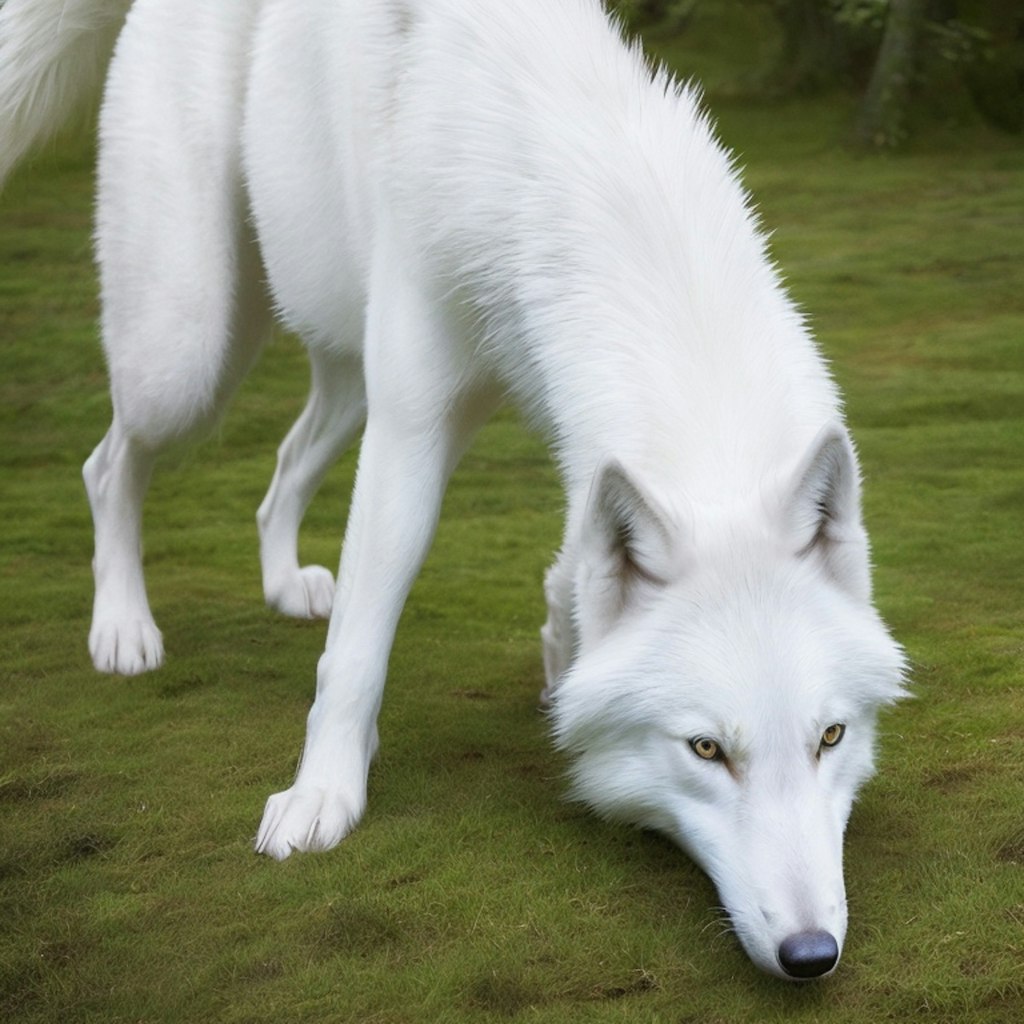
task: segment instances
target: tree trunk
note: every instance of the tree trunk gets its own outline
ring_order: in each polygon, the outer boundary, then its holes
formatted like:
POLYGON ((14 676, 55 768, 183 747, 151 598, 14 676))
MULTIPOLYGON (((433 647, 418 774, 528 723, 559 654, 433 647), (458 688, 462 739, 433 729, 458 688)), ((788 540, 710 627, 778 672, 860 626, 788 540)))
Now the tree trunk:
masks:
POLYGON ((892 147, 904 139, 906 131, 906 119, 910 90, 916 68, 918 47, 925 14, 926 0, 890 0, 890 6, 880 50, 861 107, 856 127, 857 140, 863 145, 876 148, 892 147))

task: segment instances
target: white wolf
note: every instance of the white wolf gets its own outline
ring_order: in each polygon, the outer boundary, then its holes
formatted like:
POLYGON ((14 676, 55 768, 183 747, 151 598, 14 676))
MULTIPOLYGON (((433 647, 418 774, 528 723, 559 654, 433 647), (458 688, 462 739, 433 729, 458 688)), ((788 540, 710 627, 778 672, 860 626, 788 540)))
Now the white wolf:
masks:
POLYGON ((819 977, 836 965, 847 926, 841 842, 855 792, 870 773, 877 709, 902 695, 903 658, 871 605, 867 543, 859 507, 859 473, 834 386, 802 320, 783 291, 741 185, 691 91, 648 67, 592 0, 137 0, 42 0, 7 0, 0 13, 0 176, 96 83, 113 48, 101 114, 97 242, 114 422, 83 469, 95 524, 95 602, 89 645, 97 669, 130 674, 158 667, 163 647, 146 599, 141 560, 141 501, 157 455, 213 423, 262 345, 274 312, 308 342, 313 377, 309 403, 279 450, 277 470, 257 517, 266 600, 289 615, 331 617, 296 782, 268 801, 255 847, 274 857, 335 846, 362 816, 389 651, 404 600, 431 542, 447 478, 481 422, 507 396, 549 437, 568 493, 564 544, 546 580, 545 671, 556 743, 573 756, 574 794, 604 815, 665 831, 711 875, 743 946, 758 965, 782 977, 819 977), (365 424, 337 587, 328 569, 297 564, 295 535, 324 470, 365 424))

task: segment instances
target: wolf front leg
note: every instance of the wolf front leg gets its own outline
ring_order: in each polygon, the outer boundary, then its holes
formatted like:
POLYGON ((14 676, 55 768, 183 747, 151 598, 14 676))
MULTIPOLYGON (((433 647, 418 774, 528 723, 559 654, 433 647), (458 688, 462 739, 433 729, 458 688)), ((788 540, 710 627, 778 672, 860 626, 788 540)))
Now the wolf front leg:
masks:
POLYGON ((294 851, 330 849, 355 827, 365 808, 368 769, 378 744, 376 723, 384 686, 388 658, 401 609, 433 537, 445 484, 467 437, 464 423, 445 426, 430 437, 397 431, 375 422, 371 412, 365 434, 327 647, 318 664, 316 697, 308 717, 305 743, 295 783, 289 790, 269 797, 255 848, 279 860, 294 851))
POLYGON ((544 589, 548 612, 546 620, 541 630, 543 658, 545 673, 545 685, 539 697, 541 707, 546 708, 551 705, 559 680, 570 666, 575 648, 575 641, 571 602, 574 565, 570 543, 567 539, 556 561, 548 570, 545 577, 544 589))
POLYGON ((427 301, 424 291, 405 279, 398 288, 390 281, 385 302, 370 302, 365 359, 368 413, 326 648, 319 662, 316 697, 308 718, 304 749, 293 787, 268 799, 255 849, 280 860, 295 850, 324 850, 337 844, 357 823, 365 807, 368 768, 377 746, 377 720, 390 650, 401 610, 433 537, 448 477, 476 430, 497 403, 493 388, 465 383, 476 379, 458 359, 467 349, 458 329, 458 321, 441 302, 427 301))

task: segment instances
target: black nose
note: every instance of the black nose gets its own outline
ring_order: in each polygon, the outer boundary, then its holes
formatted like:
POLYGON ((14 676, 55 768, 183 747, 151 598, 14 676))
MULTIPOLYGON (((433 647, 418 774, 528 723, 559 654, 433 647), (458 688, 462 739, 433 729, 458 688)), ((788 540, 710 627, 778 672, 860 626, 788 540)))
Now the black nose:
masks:
POLYGON ((828 932, 821 929, 796 933, 785 939, 780 945, 778 952, 779 962, 787 974, 795 978, 812 978, 819 977, 829 972, 835 965, 839 957, 838 941, 828 932))

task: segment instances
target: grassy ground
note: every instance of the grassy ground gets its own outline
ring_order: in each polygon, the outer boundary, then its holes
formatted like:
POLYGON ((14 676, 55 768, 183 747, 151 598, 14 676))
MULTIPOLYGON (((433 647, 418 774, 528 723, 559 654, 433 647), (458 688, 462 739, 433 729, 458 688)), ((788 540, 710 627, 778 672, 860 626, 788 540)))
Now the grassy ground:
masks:
MULTIPOLYGON (((732 99, 718 108, 724 137, 739 150, 795 295, 809 310, 844 391, 865 467, 879 604, 914 660, 916 697, 885 717, 879 775, 855 809, 848 836, 849 941, 836 977, 798 989, 757 974, 721 925, 711 884, 679 853, 658 838, 600 824, 561 800, 563 763, 552 753, 534 700, 542 679, 536 630, 543 616, 539 581, 558 540, 560 496, 544 450, 506 413, 487 428, 453 480, 438 541, 401 622, 382 719, 383 754, 371 777, 371 807, 361 828, 336 852, 276 864, 253 855, 250 844, 266 794, 288 783, 301 736, 324 626, 278 619, 261 606, 253 515, 272 470, 275 444, 301 406, 306 370, 299 347, 282 338, 251 377, 218 438, 156 480, 147 509, 147 557, 153 606, 170 655, 162 671, 132 681, 94 674, 85 649, 91 594, 91 530, 78 468, 108 422, 89 241, 90 177, 85 159, 41 162, 20 174, 0 202, 0 1020, 24 1022, 601 1021, 1009 1022, 1024 1015, 1024 630, 1020 606, 1024 566, 1024 150, 981 133, 926 137, 902 157, 856 160, 836 145, 848 113, 839 101, 767 107, 732 99)), ((352 473, 350 458, 334 471, 308 518, 305 557, 334 564, 352 473)))

